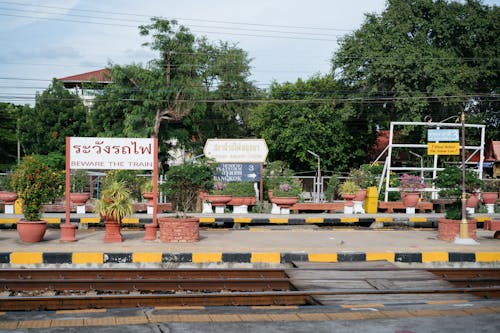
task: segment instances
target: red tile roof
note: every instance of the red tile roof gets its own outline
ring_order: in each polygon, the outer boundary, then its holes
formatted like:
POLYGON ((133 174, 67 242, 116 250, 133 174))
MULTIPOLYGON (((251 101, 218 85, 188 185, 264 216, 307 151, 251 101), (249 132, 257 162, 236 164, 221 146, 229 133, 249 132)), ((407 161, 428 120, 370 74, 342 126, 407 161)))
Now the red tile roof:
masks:
POLYGON ((60 78, 57 80, 67 83, 90 82, 94 81, 100 83, 111 83, 111 74, 109 69, 105 68, 106 69, 102 69, 90 72, 60 78))

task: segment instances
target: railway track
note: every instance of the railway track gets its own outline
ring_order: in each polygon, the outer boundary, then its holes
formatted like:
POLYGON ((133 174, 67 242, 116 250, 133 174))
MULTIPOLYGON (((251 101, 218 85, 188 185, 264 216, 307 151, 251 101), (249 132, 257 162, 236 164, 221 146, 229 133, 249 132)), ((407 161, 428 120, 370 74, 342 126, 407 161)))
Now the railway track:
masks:
MULTIPOLYGON (((480 297, 493 298, 500 298, 500 269, 436 269, 428 270, 438 278, 448 281, 454 286, 434 288, 427 287, 407 288, 365 289, 361 288, 339 289, 296 290, 283 269, 185 269, 163 270, 154 269, 146 270, 119 269, 99 270, 57 270, 41 269, 37 270, 8 269, 0 271, 0 311, 27 310, 45 310, 128 307, 181 306, 288 305, 316 304, 315 296, 415 294, 433 294, 472 293, 480 297)), ((302 269, 291 269, 298 272, 302 269)))

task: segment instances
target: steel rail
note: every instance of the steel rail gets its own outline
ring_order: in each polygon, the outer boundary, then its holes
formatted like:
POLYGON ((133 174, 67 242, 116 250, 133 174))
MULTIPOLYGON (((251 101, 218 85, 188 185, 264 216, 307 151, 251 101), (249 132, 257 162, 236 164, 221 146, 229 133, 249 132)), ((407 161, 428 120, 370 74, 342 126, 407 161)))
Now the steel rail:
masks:
POLYGON ((117 279, 134 278, 140 278, 144 279, 155 278, 174 278, 176 279, 187 278, 255 278, 259 277, 266 278, 284 278, 286 275, 283 269, 247 269, 4 269, 0 270, 0 279, 40 279, 47 278, 54 279, 87 278, 92 275, 97 279, 109 279, 113 278, 117 279))
POLYGON ((230 290, 245 291, 280 290, 288 290, 291 286, 287 278, 232 278, 210 279, 194 278, 190 279, 186 278, 182 279, 54 279, 8 280, 0 278, 0 290, 17 292, 22 291, 44 290, 57 291, 164 291, 180 291, 185 290, 208 291, 230 290))
POLYGON ((301 305, 315 302, 312 296, 343 295, 424 294, 439 293, 481 293, 485 294, 494 293, 500 293, 500 287, 493 288, 478 287, 474 288, 430 288, 396 289, 377 290, 355 289, 348 290, 344 289, 328 290, 294 291, 262 292, 247 293, 243 292, 221 293, 158 294, 150 295, 132 295, 62 296, 6 297, 0 297, 0 310, 4 311, 25 310, 52 310, 98 308, 144 307, 165 306, 190 306, 194 305, 201 306, 270 305, 301 305))

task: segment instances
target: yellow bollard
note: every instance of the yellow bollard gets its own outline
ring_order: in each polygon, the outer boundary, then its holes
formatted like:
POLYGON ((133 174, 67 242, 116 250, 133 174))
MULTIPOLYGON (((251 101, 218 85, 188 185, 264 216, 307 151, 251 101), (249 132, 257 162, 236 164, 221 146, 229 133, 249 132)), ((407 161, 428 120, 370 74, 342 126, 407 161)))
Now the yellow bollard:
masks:
POLYGON ((378 209, 378 192, 377 187, 373 186, 374 187, 368 187, 365 202, 365 212, 369 214, 373 214, 377 213, 378 209))
POLYGON ((23 214, 22 207, 22 199, 19 198, 15 201, 14 206, 14 214, 19 214, 19 215, 23 214))

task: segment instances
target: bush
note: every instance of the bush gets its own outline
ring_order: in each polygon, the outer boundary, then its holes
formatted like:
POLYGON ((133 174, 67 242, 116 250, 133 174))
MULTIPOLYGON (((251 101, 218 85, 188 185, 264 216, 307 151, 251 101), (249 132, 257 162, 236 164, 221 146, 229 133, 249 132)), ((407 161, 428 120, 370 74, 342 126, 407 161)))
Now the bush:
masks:
POLYGON ((172 166, 165 175, 167 180, 161 185, 161 189, 166 195, 168 199, 172 201, 177 211, 184 212, 193 211, 195 207, 197 195, 199 191, 209 191, 213 186, 213 166, 203 163, 198 163, 188 162, 181 165, 172 166))
POLYGON ((50 202, 56 198, 62 196, 64 192, 64 177, 62 172, 53 170, 43 162, 41 158, 37 156, 25 156, 12 175, 11 184, 13 188, 18 194, 23 201, 23 210, 24 216, 27 221, 38 221, 41 217, 41 212, 43 205, 50 202))

